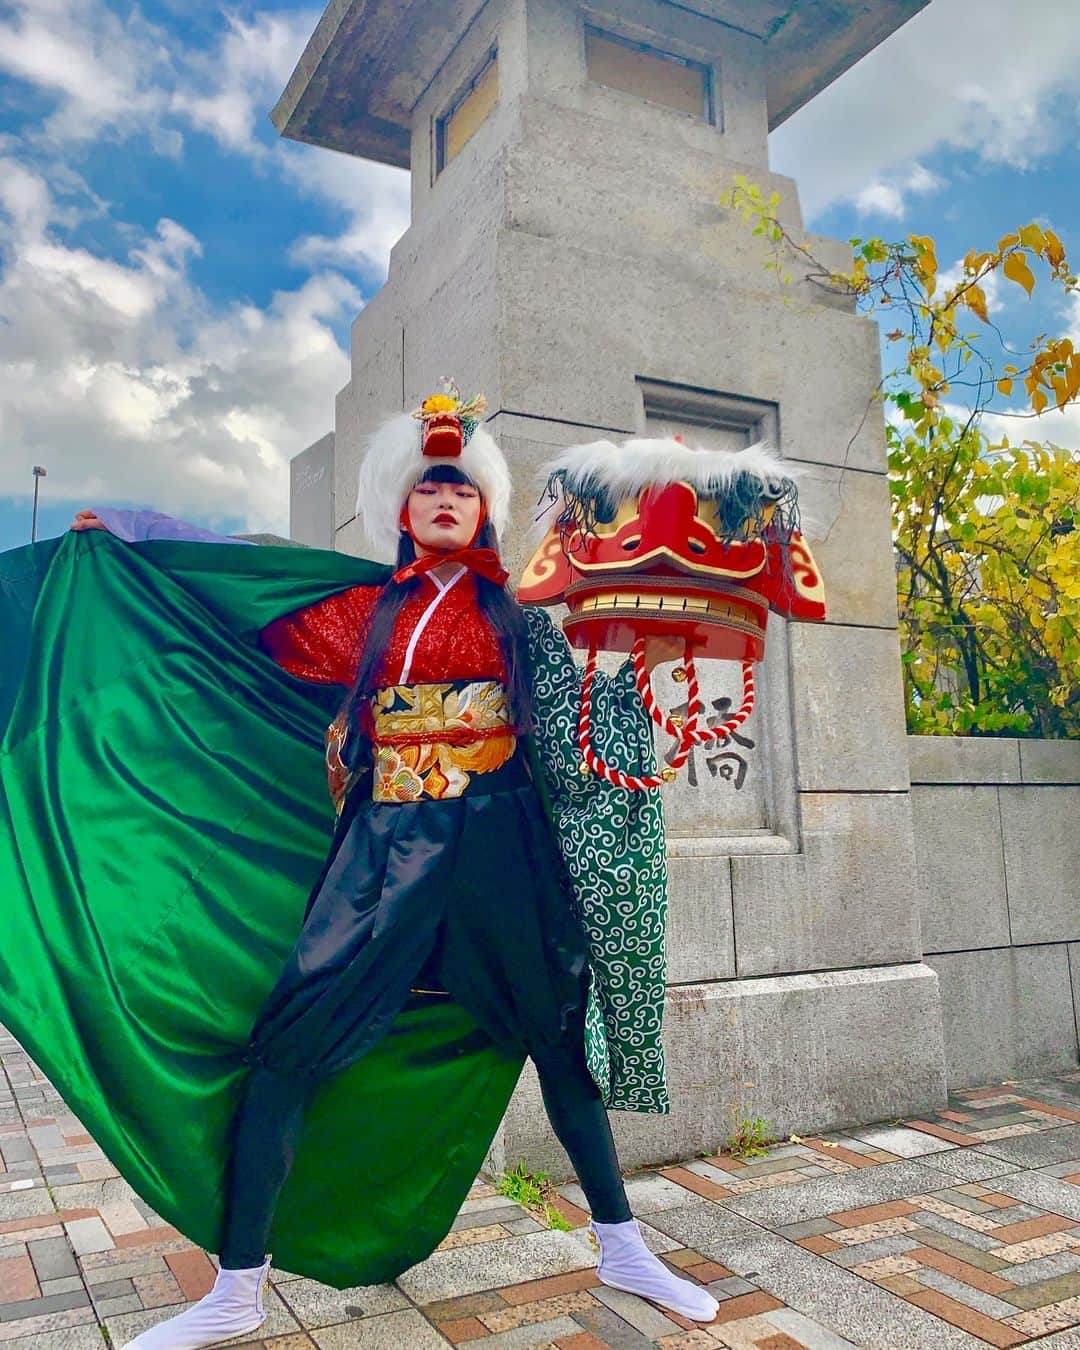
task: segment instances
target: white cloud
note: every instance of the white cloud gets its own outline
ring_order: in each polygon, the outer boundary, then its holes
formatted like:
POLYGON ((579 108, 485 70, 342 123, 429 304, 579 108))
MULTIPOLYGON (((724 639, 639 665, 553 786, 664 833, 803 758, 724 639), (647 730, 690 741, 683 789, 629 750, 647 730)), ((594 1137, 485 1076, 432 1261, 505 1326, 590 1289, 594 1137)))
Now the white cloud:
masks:
MULTIPOLYGON (((56 105, 42 132, 46 138, 55 141, 89 140, 107 127, 141 128, 141 135, 155 135, 163 99, 160 84, 168 75, 170 60, 166 38, 133 9, 125 21, 98 0, 10 0, 6 17, 0 20, 0 70, 53 96, 56 105)), ((158 141, 158 149, 176 149, 174 136, 158 141)))
POLYGON ((191 124, 211 134, 224 148, 256 156, 265 152, 265 146, 256 138, 256 126, 262 124, 288 79, 320 14, 317 10, 279 14, 261 14, 249 23, 236 16, 226 16, 226 28, 217 47, 205 52, 191 51, 185 54, 182 73, 170 98, 171 109, 191 124))
POLYGON ((899 167, 911 191, 915 163, 937 150, 953 148, 968 152, 974 159, 1028 169, 1064 144, 1070 127, 1062 109, 1076 107, 1075 72, 1078 33, 1075 7, 1057 0, 984 0, 973 23, 971 0, 935 0, 774 133, 770 139, 773 169, 797 178, 805 213, 809 219, 837 200, 855 200, 869 182, 890 181, 899 167))
POLYGON ((861 189, 855 198, 855 208, 861 215, 881 215, 899 219, 907 212, 907 195, 919 195, 934 192, 945 186, 945 180, 916 161, 905 173, 877 179, 861 189))
MULTIPOLYGON (((374 279, 384 277, 391 247, 410 224, 409 175, 403 171, 296 143, 274 140, 267 114, 285 85, 319 16, 319 9, 258 15, 250 21, 228 14, 218 40, 208 48, 181 45, 140 18, 137 9, 123 23, 102 0, 11 0, 11 18, 0 22, 0 69, 48 94, 56 105, 43 134, 53 160, 71 143, 102 135, 149 137, 154 149, 174 156, 182 148, 182 133, 193 128, 211 136, 227 152, 242 155, 335 212, 341 223, 336 232, 310 233, 293 242, 289 261, 314 269, 330 266, 354 269, 374 279)), ((61 171, 62 158, 49 167, 52 175, 61 171)))
POLYGON ((384 276, 391 249, 410 222, 410 179, 405 171, 309 146, 282 144, 282 171, 300 187, 343 211, 346 221, 338 235, 310 235, 299 238, 290 249, 290 261, 309 266, 332 265, 355 267, 384 276))
POLYGON ((856 207, 860 214, 876 214, 900 218, 904 212, 904 202, 900 190, 894 185, 876 181, 863 188, 856 198, 856 207))
POLYGON ((216 312, 191 281, 188 269, 200 243, 173 221, 162 220, 153 235, 136 238, 124 259, 112 261, 68 245, 50 231, 62 208, 39 173, 9 158, 0 160, 0 214, 21 246, 5 255, 0 273, 0 436, 6 449, 0 465, 0 495, 22 493, 30 463, 47 465, 50 495, 79 505, 123 498, 210 520, 241 514, 250 528, 286 532, 289 458, 331 425, 334 394, 348 377, 348 358, 336 341, 332 326, 362 307, 362 296, 343 276, 316 273, 296 290, 276 293, 265 309, 237 303, 216 312))

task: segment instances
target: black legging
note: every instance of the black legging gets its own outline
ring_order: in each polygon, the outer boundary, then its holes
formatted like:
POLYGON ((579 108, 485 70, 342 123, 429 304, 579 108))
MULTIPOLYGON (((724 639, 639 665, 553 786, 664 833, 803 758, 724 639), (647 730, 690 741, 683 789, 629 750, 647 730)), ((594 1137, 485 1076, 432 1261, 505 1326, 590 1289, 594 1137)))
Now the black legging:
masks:
MULTIPOLYGON (((291 1168, 307 1105, 318 1083, 311 1079, 280 1075, 258 1066, 252 1072, 235 1119, 228 1184, 225 1233, 219 1264, 226 1269, 249 1269, 260 1265, 265 1258, 277 1200, 291 1168)), ((606 1110, 582 1055, 566 1055, 536 1062, 545 1108, 555 1133, 569 1155, 596 1221, 615 1224, 631 1218, 606 1110)))

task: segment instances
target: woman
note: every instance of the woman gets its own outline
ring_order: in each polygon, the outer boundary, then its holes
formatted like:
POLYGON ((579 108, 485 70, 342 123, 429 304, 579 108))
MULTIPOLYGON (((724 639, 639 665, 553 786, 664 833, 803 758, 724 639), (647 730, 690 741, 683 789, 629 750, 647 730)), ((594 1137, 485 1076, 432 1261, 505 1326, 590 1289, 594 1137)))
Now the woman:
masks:
MULTIPOLYGON (((697 1320, 712 1321, 718 1306, 708 1291, 676 1276, 647 1251, 628 1207, 595 1064, 586 1059, 586 1018, 597 1019, 598 990, 582 908, 541 802, 544 766, 529 742, 551 746, 542 729, 550 703, 567 698, 567 653, 556 680, 536 674, 557 635, 545 613, 521 610, 507 593, 496 542, 509 504, 509 477, 503 457, 478 421, 483 407, 436 395, 415 416, 395 419, 375 438, 362 465, 358 508, 373 542, 396 546, 396 569, 386 585, 355 585, 264 625, 259 644, 291 677, 349 690, 331 738, 328 761, 339 810, 338 828, 294 948, 256 1022, 244 1058, 251 1067, 230 1135, 220 1268, 213 1291, 190 1309, 131 1341, 131 1350, 190 1350, 254 1330, 261 1324, 271 1225, 316 1088, 363 1061, 406 1008, 442 1000, 460 1005, 496 1049, 511 1060, 527 1053, 536 1063, 546 1110, 585 1190, 601 1251, 599 1279, 697 1320)), ((72 525, 77 532, 129 525, 117 513, 86 511, 72 525)), ((620 716, 641 717, 628 678, 620 716)), ((653 641, 647 664, 671 657, 664 645, 653 641)), ((401 1270, 416 1258, 403 1244, 401 1270)), ((355 1122, 359 1149, 365 1136, 363 1120, 355 1122)))

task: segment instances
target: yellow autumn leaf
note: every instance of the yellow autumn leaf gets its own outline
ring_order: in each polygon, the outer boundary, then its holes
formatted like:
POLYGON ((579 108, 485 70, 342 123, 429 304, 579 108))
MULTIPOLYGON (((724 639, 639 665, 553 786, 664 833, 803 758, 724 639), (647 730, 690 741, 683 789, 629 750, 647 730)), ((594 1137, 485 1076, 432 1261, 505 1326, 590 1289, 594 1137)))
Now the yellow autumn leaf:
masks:
POLYGON ((1060 239, 1052 230, 1046 229, 1044 233, 1044 255, 1047 261, 1052 267, 1056 267, 1065 259, 1065 251, 1060 239))
POLYGON ((1006 256, 1002 265, 1005 276, 1024 288, 1030 298, 1035 284, 1035 277, 1022 254, 1014 251, 1006 256))
POLYGON ((1033 409, 1036 413, 1040 413, 1047 407, 1049 400, 1048 396, 1041 388, 1035 390, 1031 396, 1031 404, 1033 409))
POLYGON ((1009 378, 1003 378, 997 381, 997 389, 1002 395, 1007 396, 1011 394, 1013 386, 1013 381, 1009 378))
POLYGON ((964 291, 962 299, 982 321, 989 322, 986 297, 981 287, 972 284, 964 291))
POLYGON ((1020 228, 1019 233, 1020 243, 1025 247, 1037 253, 1041 253, 1046 239, 1041 228, 1033 222, 1020 228))

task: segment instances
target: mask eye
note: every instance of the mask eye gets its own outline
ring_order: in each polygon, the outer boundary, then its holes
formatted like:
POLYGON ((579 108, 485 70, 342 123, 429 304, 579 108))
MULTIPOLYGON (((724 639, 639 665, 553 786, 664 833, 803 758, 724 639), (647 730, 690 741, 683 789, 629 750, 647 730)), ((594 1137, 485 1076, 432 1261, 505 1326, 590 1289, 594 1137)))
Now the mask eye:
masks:
POLYGON ((622 543, 623 550, 631 551, 639 547, 641 540, 640 535, 627 538, 622 543))
POLYGON ((690 551, 699 555, 703 555, 706 551, 706 545, 697 539, 689 538, 687 542, 690 551))

